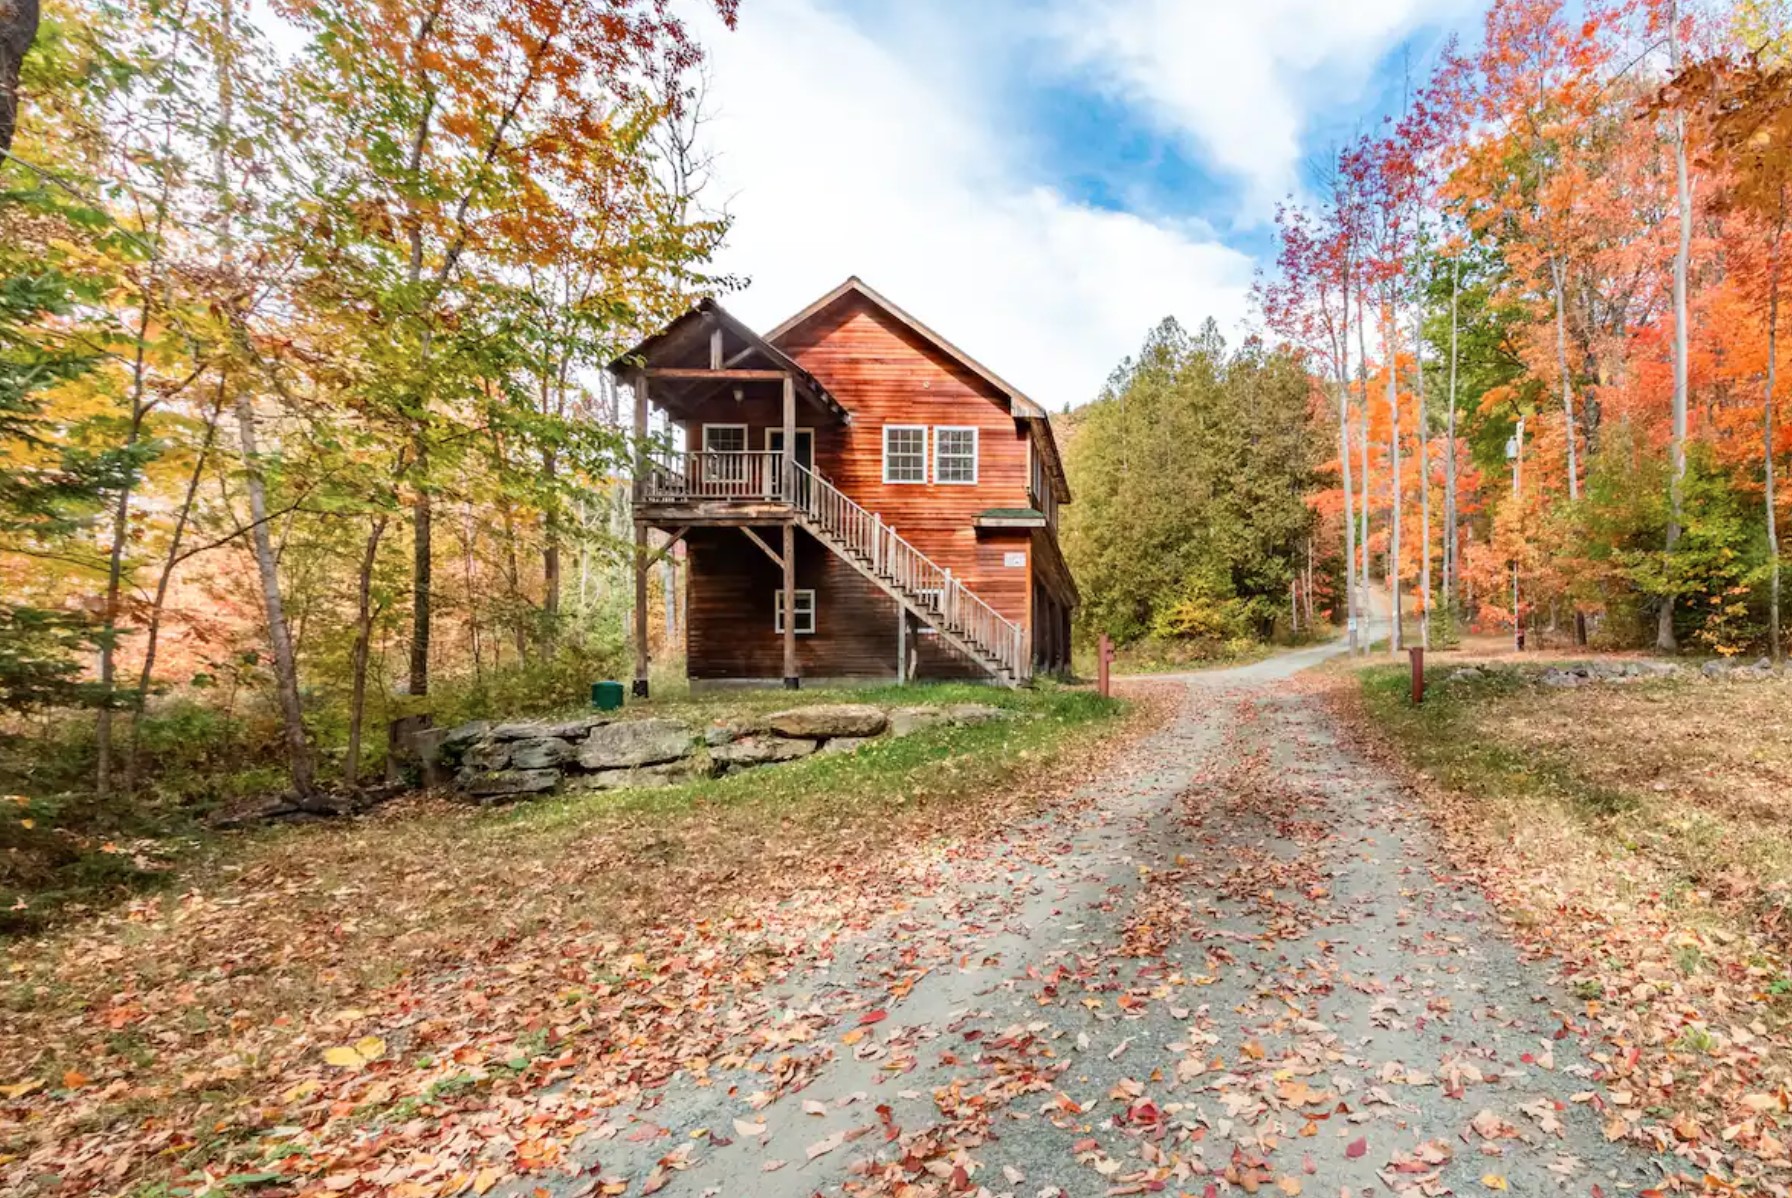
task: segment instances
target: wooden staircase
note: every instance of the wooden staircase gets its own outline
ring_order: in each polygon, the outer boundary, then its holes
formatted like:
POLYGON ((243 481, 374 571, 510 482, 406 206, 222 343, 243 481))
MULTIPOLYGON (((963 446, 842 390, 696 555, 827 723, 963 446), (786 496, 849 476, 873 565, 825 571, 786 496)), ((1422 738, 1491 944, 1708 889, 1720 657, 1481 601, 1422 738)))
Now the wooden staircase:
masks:
POLYGON ((905 540, 876 513, 866 510, 821 476, 775 451, 707 451, 663 454, 648 464, 637 503, 687 513, 700 504, 750 523, 754 512, 796 523, 1000 683, 1013 687, 1029 681, 1032 662, 1024 629, 1004 617, 951 574, 905 540))
POLYGON ((786 463, 779 495, 795 512, 798 524, 825 545, 1002 684, 1012 687, 1026 683, 1031 673, 1024 629, 1001 615, 951 574, 950 570, 933 562, 883 522, 880 515, 866 510, 813 471, 793 462, 786 463))

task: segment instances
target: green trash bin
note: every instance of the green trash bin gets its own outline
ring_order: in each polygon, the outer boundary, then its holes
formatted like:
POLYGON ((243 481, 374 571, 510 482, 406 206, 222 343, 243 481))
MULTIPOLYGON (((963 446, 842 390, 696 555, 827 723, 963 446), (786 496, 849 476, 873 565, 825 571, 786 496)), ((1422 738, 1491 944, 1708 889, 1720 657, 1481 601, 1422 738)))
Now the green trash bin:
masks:
POLYGON ((620 709, 624 702, 624 688, 621 683, 612 681, 602 681, 591 684, 591 705, 595 710, 608 711, 620 709))

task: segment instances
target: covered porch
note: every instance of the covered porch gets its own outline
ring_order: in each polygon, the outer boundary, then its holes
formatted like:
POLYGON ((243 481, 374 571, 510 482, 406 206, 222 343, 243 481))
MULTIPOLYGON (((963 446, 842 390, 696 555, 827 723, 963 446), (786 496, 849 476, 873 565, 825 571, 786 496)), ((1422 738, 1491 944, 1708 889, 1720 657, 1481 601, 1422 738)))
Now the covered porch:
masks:
MULTIPOLYGON (((647 578, 654 559, 648 552, 648 529, 659 528, 673 536, 662 554, 692 526, 764 527, 781 542, 773 553, 782 570, 785 610, 794 610, 796 599, 794 500, 804 488, 807 471, 797 469, 801 452, 813 453, 813 432, 805 445, 802 433, 819 425, 843 425, 851 420, 848 411, 808 372, 708 297, 610 364, 609 370, 632 389, 635 456, 633 475, 635 695, 648 695, 647 578), (698 429, 695 443, 654 445, 649 437, 650 411, 656 407, 687 434, 698 429), (744 412, 775 410, 779 419, 759 449, 747 442, 744 412), (739 437, 717 437, 713 447, 705 441, 705 428, 740 431, 739 437)), ((784 685, 792 690, 801 684, 793 620, 783 633, 784 685)))

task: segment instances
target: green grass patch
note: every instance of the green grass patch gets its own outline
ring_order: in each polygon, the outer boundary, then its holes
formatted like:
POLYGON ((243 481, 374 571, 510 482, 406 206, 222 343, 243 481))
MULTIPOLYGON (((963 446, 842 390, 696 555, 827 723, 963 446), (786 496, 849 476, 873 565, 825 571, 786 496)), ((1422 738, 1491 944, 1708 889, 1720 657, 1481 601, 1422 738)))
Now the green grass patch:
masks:
POLYGON ((1473 794, 1556 802, 1588 819, 1603 819, 1635 808, 1637 796, 1589 781, 1574 769, 1572 763, 1545 750, 1508 743, 1485 735, 1479 717, 1489 704, 1533 687, 1516 672, 1493 671, 1481 679, 1459 683, 1433 679, 1420 706, 1410 702, 1411 673, 1406 665, 1369 667, 1359 673, 1365 705, 1378 724, 1397 743, 1409 761, 1452 790, 1473 794))

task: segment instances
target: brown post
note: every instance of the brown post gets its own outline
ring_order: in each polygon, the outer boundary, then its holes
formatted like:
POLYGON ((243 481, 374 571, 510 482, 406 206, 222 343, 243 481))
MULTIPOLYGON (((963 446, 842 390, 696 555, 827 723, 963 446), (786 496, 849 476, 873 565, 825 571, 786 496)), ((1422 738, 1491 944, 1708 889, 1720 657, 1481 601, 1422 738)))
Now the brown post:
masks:
POLYGON ((633 494, 636 505, 634 571, 634 612, 635 672, 632 689, 634 696, 645 699, 649 696, 649 666, 647 592, 648 556, 646 523, 638 517, 640 504, 645 497, 649 463, 647 440, 648 412, 648 391, 645 371, 637 371, 634 378, 634 398, 633 431, 635 439, 635 473, 633 494))
POLYGON ((783 455, 779 467, 780 481, 779 494, 783 495, 786 502, 794 502, 797 494, 793 467, 796 461, 796 414, 794 378, 787 373, 783 380, 782 404, 783 440, 783 455))
POLYGON ((797 661, 796 638, 795 582, 796 578, 796 530, 793 523, 786 523, 783 527, 782 553, 783 563, 783 591, 784 625, 783 631, 784 685, 786 689, 797 690, 800 685, 797 661))
MULTIPOLYGON (((797 660, 795 595, 796 589, 796 530, 793 523, 785 523, 783 530, 782 554, 783 560, 783 598, 785 617, 783 655, 784 685, 786 689, 798 689, 800 685, 797 660)), ((783 381, 782 394, 783 451, 779 469, 781 483, 780 492, 787 504, 794 504, 799 493, 794 468, 796 461, 796 410, 794 377, 786 372, 783 381)))
POLYGON ((1098 646, 1098 693, 1103 697, 1109 697, 1111 692, 1110 681, 1110 665, 1112 658, 1112 642, 1105 632, 1100 635, 1098 646))
POLYGON ((1420 647, 1413 647, 1408 650, 1411 668, 1411 702, 1417 706, 1423 702, 1425 690, 1424 659, 1424 649, 1420 647))

